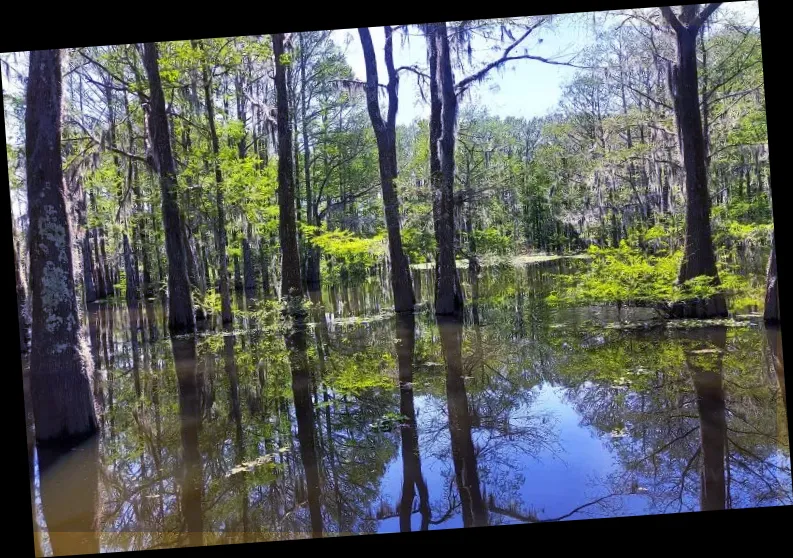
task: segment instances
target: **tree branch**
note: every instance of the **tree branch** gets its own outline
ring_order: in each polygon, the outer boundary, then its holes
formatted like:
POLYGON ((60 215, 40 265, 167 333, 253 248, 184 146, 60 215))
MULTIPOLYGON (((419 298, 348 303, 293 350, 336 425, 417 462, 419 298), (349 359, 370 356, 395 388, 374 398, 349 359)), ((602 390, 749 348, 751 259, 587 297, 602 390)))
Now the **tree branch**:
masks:
MULTIPOLYGON (((113 152, 143 163, 149 166, 149 163, 146 158, 123 150, 113 146, 106 145, 104 147, 113 152)), ((75 124, 83 130, 83 131, 94 144, 101 146, 102 142, 97 138, 80 122, 76 119, 70 117, 69 122, 75 124)))
POLYGON ((718 2, 719 3, 710 3, 703 9, 699 13, 689 25, 689 29, 696 31, 710 16, 715 10, 719 8, 722 3, 718 2))
POLYGON ((674 30, 677 34, 683 32, 685 28, 678 18, 669 6, 664 6, 659 8, 664 18, 667 22, 674 30))
POLYGON ((417 66, 413 65, 414 66, 401 66, 395 70, 397 73, 403 71, 409 71, 425 79, 429 80, 430 76, 420 70, 417 66))

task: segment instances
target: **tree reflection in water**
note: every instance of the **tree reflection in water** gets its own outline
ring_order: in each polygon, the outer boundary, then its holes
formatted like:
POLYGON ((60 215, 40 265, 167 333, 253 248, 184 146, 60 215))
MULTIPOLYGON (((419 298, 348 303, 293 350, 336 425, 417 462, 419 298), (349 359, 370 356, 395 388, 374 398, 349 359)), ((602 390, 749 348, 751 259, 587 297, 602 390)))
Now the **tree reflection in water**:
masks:
MULTIPOLYGON (((312 306, 306 320, 278 330, 267 301, 240 298, 233 331, 212 330, 212 322, 194 338, 167 338, 159 300, 126 307, 103 302, 86 316, 96 373, 94 391, 104 426, 98 442, 56 460, 41 453, 36 516, 42 527, 41 552, 130 550, 378 532, 786 504, 791 502, 789 447, 786 425, 783 367, 779 330, 742 327, 669 331, 604 327, 617 319, 613 311, 601 308, 555 309, 544 300, 564 266, 553 261, 517 269, 483 269, 479 275, 460 274, 469 301, 465 321, 437 321, 431 312, 391 317, 380 282, 308 293, 312 306)), ((432 301, 432 270, 414 273, 420 300, 432 301)))

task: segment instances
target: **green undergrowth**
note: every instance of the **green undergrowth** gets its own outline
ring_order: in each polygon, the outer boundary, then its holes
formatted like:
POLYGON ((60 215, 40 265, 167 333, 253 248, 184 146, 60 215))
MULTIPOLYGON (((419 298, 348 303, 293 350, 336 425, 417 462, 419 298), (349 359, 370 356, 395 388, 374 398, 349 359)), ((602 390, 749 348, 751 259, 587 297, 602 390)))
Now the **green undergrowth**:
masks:
POLYGON ((670 247, 668 233, 659 225, 646 231, 632 234, 627 241, 623 240, 617 248, 604 248, 592 246, 587 250, 592 262, 583 271, 568 275, 558 275, 559 284, 546 299, 553 305, 610 305, 654 308, 662 317, 668 317, 671 308, 675 303, 709 298, 717 294, 722 294, 727 298, 731 311, 756 311, 763 306, 764 288, 762 278, 738 274, 738 265, 726 263, 727 258, 720 259, 718 264, 719 284, 710 276, 699 276, 682 283, 678 283, 678 274, 683 256, 683 249, 670 247))

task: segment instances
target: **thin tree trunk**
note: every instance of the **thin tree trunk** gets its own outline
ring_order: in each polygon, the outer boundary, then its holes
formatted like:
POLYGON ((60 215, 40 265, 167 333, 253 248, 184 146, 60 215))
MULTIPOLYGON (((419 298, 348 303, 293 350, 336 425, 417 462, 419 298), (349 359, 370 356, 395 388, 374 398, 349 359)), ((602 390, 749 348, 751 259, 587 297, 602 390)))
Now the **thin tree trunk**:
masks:
MULTIPOLYGON (((213 163, 215 176, 217 217, 216 233, 220 276, 220 289, 222 312, 222 324, 230 324, 233 320, 229 284, 226 223, 223 189, 223 179, 219 159, 219 142, 215 122, 214 105, 211 90, 212 84, 206 60, 202 64, 202 77, 208 124, 213 155, 213 163)), ((202 43, 196 42, 199 48, 204 51, 202 43)))
MULTIPOLYGON (((301 114, 303 145, 303 162, 306 208, 306 220, 309 225, 319 226, 314 209, 316 205, 314 204, 311 180, 310 153, 308 134, 307 103, 306 54, 303 39, 303 34, 300 34, 300 68, 301 90, 301 114)), ((306 253, 307 258, 306 267, 306 280, 309 290, 317 289, 321 283, 320 266, 320 249, 307 240, 306 253)))
POLYGON ((243 260, 244 268, 244 287, 245 291, 248 296, 252 295, 255 291, 256 279, 254 269, 253 255, 250 244, 250 237, 252 233, 250 224, 249 223, 247 236, 242 241, 243 260))
POLYGON ((764 315, 765 323, 769 325, 777 324, 781 321, 780 317, 778 293, 777 270, 775 244, 773 233, 772 235, 771 253, 769 259, 767 271, 766 293, 764 315))
POLYGON ((150 87, 150 112, 148 120, 150 143, 152 147, 154 166, 160 176, 163 221, 168 268, 168 297, 169 305, 168 326, 172 333, 192 332, 195 328, 195 319, 187 271, 187 258, 185 253, 184 230, 177 200, 175 163, 172 155, 168 121, 165 109, 165 101, 159 73, 158 51, 155 43, 145 43, 143 47, 143 60, 150 87))
POLYGON ((126 298, 128 305, 136 304, 138 299, 137 290, 137 275, 128 236, 125 231, 123 234, 123 247, 126 281, 126 298))
POLYGON ((74 283, 72 237, 68 218, 61 155, 61 119, 62 111, 61 50, 41 50, 30 53, 30 69, 26 100, 25 132, 26 136, 26 169, 30 226, 30 280, 32 307, 30 377, 32 409, 35 419, 36 440, 41 444, 60 443, 72 445, 94 434, 98 427, 90 383, 93 364, 81 325, 74 283))
POLYGON ((261 270, 262 289, 265 297, 269 297, 272 291, 271 289, 270 282, 269 257, 267 253, 266 242, 264 239, 259 239, 259 255, 261 270))
POLYGON ((18 253, 16 240, 14 243, 14 260, 17 304, 20 347, 21 353, 26 353, 29 347, 30 335, 29 331, 30 327, 30 322, 27 309, 28 302, 27 283, 24 274, 23 266, 18 253))

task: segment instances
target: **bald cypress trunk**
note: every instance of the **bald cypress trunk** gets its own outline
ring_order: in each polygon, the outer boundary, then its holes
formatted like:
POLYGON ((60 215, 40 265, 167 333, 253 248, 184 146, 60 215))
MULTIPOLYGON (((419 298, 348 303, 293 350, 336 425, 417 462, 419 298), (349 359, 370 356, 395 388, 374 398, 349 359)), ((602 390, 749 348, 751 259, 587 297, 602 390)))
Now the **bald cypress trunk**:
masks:
POLYGON ((273 34, 272 36, 276 67, 275 77, 277 109, 278 150, 279 154, 278 167, 278 196, 280 215, 279 232, 282 254, 282 296, 293 297, 302 297, 302 288, 300 272, 300 260, 298 247, 295 214, 295 202, 291 136, 287 90, 286 73, 281 57, 285 54, 283 34, 273 34))
POLYGON ((32 313, 30 375, 32 408, 35 420, 36 438, 40 444, 63 443, 71 445, 96 433, 97 419, 89 379, 93 371, 93 364, 80 322, 75 287, 71 229, 67 213, 66 196, 62 172, 61 145, 62 88, 61 81, 61 52, 57 50, 43 50, 30 53, 30 70, 26 101, 25 131, 26 135, 26 165, 30 227, 30 278, 32 313))
POLYGON ((446 23, 428 25, 427 39, 430 56, 431 84, 431 106, 430 129, 431 153, 431 180, 434 196, 434 208, 437 248, 435 303, 435 314, 440 315, 460 315, 463 309, 463 294, 456 266, 455 242, 454 195, 454 166, 455 130, 457 114, 457 101, 454 86, 446 23))
POLYGON ((184 231, 177 201, 175 164, 172 153, 169 130, 169 126, 165 109, 165 102, 159 73, 158 52, 155 43, 145 43, 143 49, 143 59, 150 86, 150 112, 148 120, 149 135, 152 148, 154 165, 160 177, 163 223, 165 230, 165 244, 168 263, 168 299, 169 305, 168 326, 172 333, 189 332, 195 330, 195 319, 187 271, 187 260, 185 252, 184 231))
MULTIPOLYGON (((699 13, 699 6, 684 6, 680 20, 668 7, 663 9, 663 15, 674 30, 677 44, 677 61, 670 74, 670 86, 673 97, 683 159, 687 200, 684 256, 678 278, 679 283, 701 276, 711 277, 713 287, 720 284, 717 268, 710 221, 711 202, 707 182, 706 154, 700 107, 696 41, 702 23, 704 11, 699 13)), ((675 305, 672 312, 676 317, 695 318, 710 318, 727 316, 726 300, 721 293, 706 299, 698 299, 675 305)), ((712 11, 710 4, 706 10, 712 11)))

